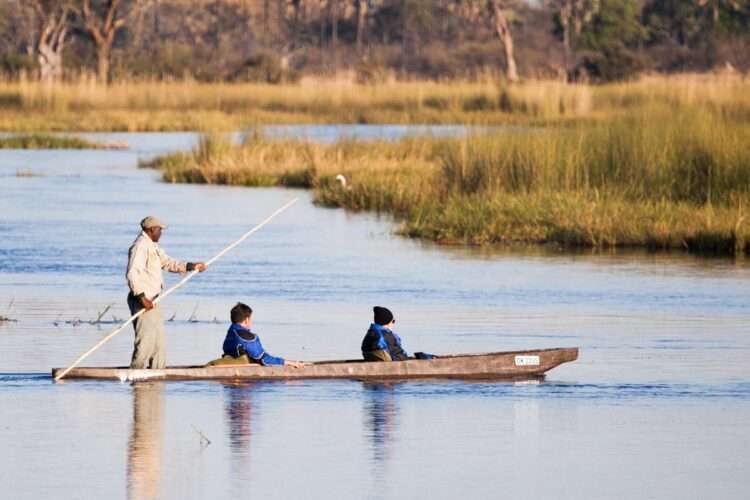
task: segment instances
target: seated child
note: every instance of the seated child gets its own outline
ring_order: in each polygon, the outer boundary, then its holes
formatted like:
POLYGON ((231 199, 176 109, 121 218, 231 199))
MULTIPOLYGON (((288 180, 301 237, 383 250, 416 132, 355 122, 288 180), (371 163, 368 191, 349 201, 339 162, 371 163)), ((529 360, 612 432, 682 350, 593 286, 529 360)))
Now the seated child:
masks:
MULTIPOLYGON (((265 366, 276 365, 285 365, 297 368, 305 366, 305 362, 289 360, 273 356, 265 352, 258 335, 251 331, 252 323, 252 309, 244 303, 238 303, 231 310, 230 314, 232 323, 229 328, 223 344, 224 357, 230 357, 236 359, 246 357, 248 362, 258 363, 265 366)), ((220 362, 213 362, 209 364, 225 364, 220 362)))
POLYGON ((363 356, 366 361, 400 361, 409 359, 409 355, 402 347, 400 337, 392 330, 395 320, 391 311, 384 307, 374 306, 374 321, 370 326, 362 342, 361 348, 363 356))

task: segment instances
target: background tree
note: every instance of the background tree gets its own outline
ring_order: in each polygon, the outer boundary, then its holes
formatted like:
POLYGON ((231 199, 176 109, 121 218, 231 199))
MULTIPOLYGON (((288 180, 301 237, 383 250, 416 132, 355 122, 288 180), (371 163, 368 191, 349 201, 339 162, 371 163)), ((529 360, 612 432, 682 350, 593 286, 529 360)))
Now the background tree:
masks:
POLYGON ((356 24, 356 53, 361 54, 363 48, 368 9, 368 0, 355 0, 356 24))
POLYGON ((37 35, 37 25, 34 11, 22 0, 10 0, 4 3, 0 1, 0 72, 5 77, 14 77, 22 72, 29 73, 34 70, 34 63, 37 35))
POLYGON ((510 27, 510 20, 513 15, 512 4, 507 0, 490 0, 488 5, 495 27, 496 32, 504 48, 506 64, 506 77, 511 82, 517 82, 519 79, 515 58, 513 38, 510 27))
POLYGON ((750 53, 747 49, 750 30, 750 0, 650 0, 645 2, 641 18, 648 35, 647 40, 649 53, 654 57, 656 70, 671 71, 698 70, 713 66, 730 64, 744 69, 750 61, 750 53))
POLYGON ((578 69, 583 69, 596 80, 606 81, 630 78, 642 69, 643 63, 638 52, 641 44, 646 38, 646 31, 640 22, 640 8, 637 2, 630 0, 600 0, 597 10, 580 32, 577 47, 588 51, 578 69))
POLYGON ((395 75, 406 78, 474 78, 500 67, 509 81, 521 74, 541 78, 590 74, 596 79, 625 78, 642 68, 664 71, 702 71, 730 64, 742 72, 750 68, 750 0, 0 0, 0 72, 14 79, 25 69, 44 75, 45 79, 57 79, 63 72, 62 58, 69 76, 92 66, 102 81, 123 77, 180 78, 189 75, 200 80, 255 80, 277 82, 305 73, 318 75, 350 67, 359 81, 381 80, 395 75), (71 4, 73 13, 60 17, 59 6, 71 4))
POLYGON ((644 8, 642 17, 654 43, 661 43, 667 40, 673 41, 682 47, 686 47, 694 43, 696 37, 700 35, 702 29, 697 1, 673 0, 656 0, 648 2, 644 8))
POLYGON ((70 26, 69 21, 69 16, 71 12, 71 6, 68 0, 30 0, 25 8, 32 8, 37 24, 37 36, 35 49, 40 70, 40 78, 44 81, 57 81, 63 76, 63 51, 70 26))
POLYGON ((77 12, 82 21, 83 29, 90 37, 95 46, 97 65, 97 79, 101 82, 109 82, 110 55, 113 42, 118 31, 125 26, 128 15, 142 3, 138 0, 77 0, 77 12))
POLYGON ((708 17, 714 26, 720 25, 722 11, 739 11, 747 4, 747 0, 697 0, 698 5, 706 11, 708 17))
POLYGON ((583 29, 593 18, 599 11, 601 0, 552 0, 552 6, 556 11, 563 43, 564 55, 564 65, 566 77, 569 78, 572 70, 576 63, 574 55, 577 49, 577 45, 578 39, 583 29))
POLYGON ((328 14, 331 24, 331 46, 330 48, 333 71, 336 72, 339 66, 339 0, 328 0, 327 9, 328 7, 328 14))
POLYGON ((436 12, 435 5, 429 0, 402 0, 394 5, 396 11, 400 11, 400 35, 402 48, 407 53, 411 53, 419 55, 423 46, 423 42, 433 33, 436 27, 436 12))

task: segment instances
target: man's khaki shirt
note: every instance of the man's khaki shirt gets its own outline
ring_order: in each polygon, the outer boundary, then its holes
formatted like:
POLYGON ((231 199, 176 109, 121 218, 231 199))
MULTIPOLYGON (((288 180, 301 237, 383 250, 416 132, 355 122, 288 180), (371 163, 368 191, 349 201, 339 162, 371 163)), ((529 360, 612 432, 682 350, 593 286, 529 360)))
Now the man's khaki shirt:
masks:
POLYGON ((153 242, 146 233, 142 232, 135 240, 129 250, 129 257, 126 275, 129 287, 134 296, 143 294, 151 300, 163 290, 163 283, 162 269, 172 272, 186 272, 187 268, 186 262, 175 260, 168 256, 164 250, 159 247, 157 243, 153 242))

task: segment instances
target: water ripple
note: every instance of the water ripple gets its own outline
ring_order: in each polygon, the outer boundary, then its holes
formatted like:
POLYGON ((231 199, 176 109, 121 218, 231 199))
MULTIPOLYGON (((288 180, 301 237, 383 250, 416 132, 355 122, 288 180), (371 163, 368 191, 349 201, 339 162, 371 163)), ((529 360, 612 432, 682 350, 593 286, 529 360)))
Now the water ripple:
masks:
MULTIPOLYGON (((188 394, 192 396, 206 396, 213 395, 220 391, 222 386, 251 391, 256 394, 269 394, 299 401, 330 401, 355 399, 361 397, 363 388, 382 387, 390 389, 394 395, 400 398, 434 399, 467 397, 485 399, 503 398, 548 400, 563 399, 597 400, 615 402, 645 400, 684 399, 750 399, 750 382, 730 382, 722 384, 621 383, 602 383, 596 384, 535 381, 416 381, 371 382, 310 380, 306 381, 253 381, 231 382, 200 381, 188 382, 166 382, 167 392, 174 394, 188 394)), ((0 373, 0 389, 25 389, 42 386, 54 388, 50 374, 42 373, 0 373)), ((85 381, 68 381, 66 384, 97 390, 131 385, 108 381, 89 380, 85 381)))

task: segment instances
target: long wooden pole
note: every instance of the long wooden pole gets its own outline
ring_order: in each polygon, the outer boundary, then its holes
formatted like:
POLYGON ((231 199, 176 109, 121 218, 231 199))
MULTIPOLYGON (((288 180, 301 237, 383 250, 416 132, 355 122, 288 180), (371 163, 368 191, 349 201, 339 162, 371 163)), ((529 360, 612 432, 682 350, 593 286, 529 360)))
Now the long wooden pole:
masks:
MULTIPOLYGON (((95 345, 76 359, 70 366, 61 372, 55 377, 55 381, 59 381, 71 370, 87 357, 120 332, 139 317, 147 311, 142 308, 110 333, 104 337, 95 345)), ((237 240, 225 248, 205 263, 208 267, 228 252, 271 221, 275 217, 297 202, 299 198, 294 198, 269 216, 237 240)), ((158 296, 153 302, 156 305, 163 299, 185 284, 189 280, 200 271, 193 270, 184 277, 176 284, 158 296)))

